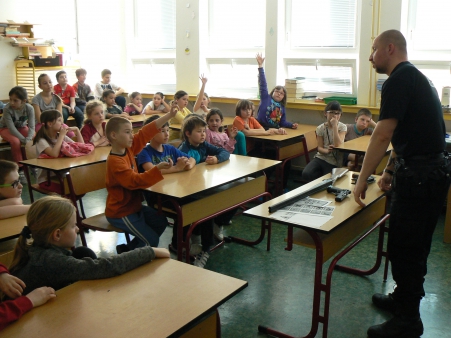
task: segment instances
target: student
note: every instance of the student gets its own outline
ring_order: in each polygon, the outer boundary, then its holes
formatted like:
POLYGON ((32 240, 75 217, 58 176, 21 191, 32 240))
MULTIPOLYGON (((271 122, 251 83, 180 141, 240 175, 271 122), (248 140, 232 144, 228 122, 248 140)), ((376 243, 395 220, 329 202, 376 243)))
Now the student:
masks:
MULTIPOLYGON (((42 153, 44 153, 52 157, 58 157, 60 153, 63 141, 70 143, 75 142, 67 136, 68 131, 72 130, 75 134, 77 138, 77 142, 84 143, 80 130, 76 127, 65 127, 62 122, 62 116, 60 112, 56 110, 47 110, 41 114, 41 121, 43 125, 37 133, 33 143, 35 147, 37 156, 42 153)), ((52 181, 48 181, 48 174, 47 170, 39 169, 37 171, 37 183, 44 189, 53 191, 60 194, 61 189, 59 184, 52 181)), ((52 171, 51 176, 55 175, 52 171)))
MULTIPOLYGON (((372 115, 370 111, 365 108, 361 108, 358 112, 355 118, 355 124, 346 124, 347 130, 344 141, 345 142, 352 140, 365 135, 371 135, 376 124, 372 119, 372 115)), ((345 153, 343 155, 343 166, 346 166, 350 167, 354 166, 355 158, 355 154, 345 153)))
POLYGON ((129 94, 130 103, 127 104, 124 111, 131 116, 134 115, 138 115, 142 114, 143 111, 142 98, 141 94, 138 92, 131 92, 133 93, 129 94))
POLYGON ((126 102, 125 97, 121 96, 121 94, 125 91, 122 88, 112 83, 111 82, 111 71, 108 69, 104 69, 101 73, 102 80, 101 82, 96 84, 95 91, 95 96, 98 100, 102 98, 103 91, 108 89, 113 91, 116 95, 115 100, 116 104, 120 106, 122 108, 122 112, 125 108, 126 102))
POLYGON ((62 102, 62 112, 64 120, 64 123, 66 123, 69 115, 73 115, 76 122, 78 128, 82 127, 84 117, 83 112, 80 108, 76 106, 75 99, 75 91, 72 86, 68 85, 67 74, 65 71, 60 71, 56 73, 56 77, 58 84, 54 85, 54 90, 55 94, 61 98, 62 102))
MULTIPOLYGON (((200 117, 196 115, 192 115, 187 117, 183 123, 182 130, 183 143, 179 146, 179 150, 187 154, 195 159, 197 164, 205 162, 209 165, 211 165, 223 162, 229 159, 230 155, 225 149, 214 146, 205 141, 206 135, 206 122, 200 117)), ((208 251, 212 243, 211 240, 213 231, 218 238, 223 238, 222 231, 222 227, 217 226, 213 227, 210 221, 199 225, 195 228, 191 240, 191 244, 198 244, 202 241, 202 250, 196 257, 194 264, 199 267, 204 267, 209 257, 208 251)))
POLYGON ((9 142, 11 146, 11 153, 14 161, 18 162, 22 160, 21 144, 25 144, 29 141, 31 141, 35 133, 35 118, 34 109, 31 105, 27 103, 27 92, 25 88, 18 86, 11 88, 9 93, 10 101, 3 109, 3 116, 0 120, 0 136, 5 140, 9 142))
POLYGON ((287 95, 285 87, 281 86, 276 86, 268 95, 268 89, 263 66, 264 59, 261 54, 257 54, 256 59, 258 63, 259 79, 259 83, 260 103, 258 111, 257 118, 260 123, 265 129, 274 128, 278 129, 282 127, 295 129, 298 127, 298 123, 293 123, 286 121, 286 116, 285 107, 287 99, 287 95))
POLYGON ((165 102, 165 98, 162 92, 156 92, 153 97, 152 101, 151 101, 145 106, 144 113, 147 115, 166 113, 170 111, 170 106, 165 102))
POLYGON ((148 206, 143 206, 141 189, 145 189, 164 179, 160 170, 170 168, 171 164, 163 161, 144 173, 138 173, 135 157, 143 149, 147 142, 160 132, 160 128, 178 112, 174 103, 169 113, 153 122, 144 126, 137 134, 133 134, 133 128, 129 121, 121 117, 113 117, 106 125, 106 135, 111 144, 112 148, 107 160, 106 186, 108 193, 105 212, 107 220, 113 225, 136 237, 130 243, 117 246, 118 253, 146 245, 151 246, 158 246, 159 237, 164 231, 168 223, 166 218, 162 215, 158 215, 154 209, 148 206))
POLYGON ((0 160, 0 219, 8 218, 26 214, 30 206, 28 205, 24 205, 21 196, 23 186, 20 181, 18 171, 19 167, 16 163, 5 160, 0 160))
MULTIPOLYGON (((53 93, 53 87, 52 82, 50 78, 47 74, 41 74, 38 78, 38 85, 42 92, 34 96, 32 100, 32 105, 34 109, 35 115, 35 132, 38 132, 42 125, 40 118, 42 112, 53 109, 59 111, 62 115, 62 102, 61 98, 53 93)), ((76 135, 71 131, 66 135, 71 138, 76 135)), ((64 126, 67 130, 68 126, 64 124, 64 126)))
POLYGON ((194 113, 202 117, 203 119, 207 115, 210 110, 209 107, 210 101, 211 101, 208 95, 205 91, 205 87, 208 80, 202 73, 199 79, 201 80, 202 84, 201 88, 197 97, 193 110, 194 113))
POLYGON ((102 101, 105 102, 106 106, 106 115, 105 113, 106 118, 110 118, 114 116, 121 116, 125 118, 131 120, 130 116, 126 113, 122 111, 121 107, 115 104, 115 94, 113 90, 105 90, 102 95, 102 101))
POLYGON ((313 160, 307 164, 302 173, 302 179, 307 182, 309 182, 331 172, 333 168, 341 167, 343 161, 341 153, 334 149, 336 147, 344 143, 344 138, 346 134, 347 128, 345 124, 339 122, 342 113, 342 109, 338 101, 330 101, 325 108, 324 115, 327 121, 317 127, 316 131, 318 146, 318 151, 313 160))
MULTIPOLYGON (((159 163, 163 162, 167 162, 173 165, 168 169, 162 169, 161 174, 169 174, 192 169, 196 163, 195 159, 184 153, 168 143, 169 135, 169 124, 165 123, 160 129, 160 133, 156 134, 150 141, 150 142, 140 153, 137 158, 140 172, 150 170, 159 163)), ((177 227, 174 225, 172 241, 168 248, 175 253, 178 247, 177 238, 177 227)), ((148 206, 152 207, 156 202, 153 196, 150 192, 145 190, 144 195, 148 206)), ((144 126, 158 119, 160 116, 155 115, 147 119, 144 124, 144 126)), ((185 230, 189 230, 187 226, 185 230)), ((194 255, 194 251, 190 253, 194 255)))
MULTIPOLYGON (((187 107, 189 100, 188 94, 184 91, 180 90, 175 93, 173 102, 176 102, 177 113, 175 117, 170 120, 169 124, 182 124, 182 123, 186 116, 192 113, 187 107)), ((170 141, 181 138, 181 134, 180 131, 170 129, 169 140, 170 141)))
POLYGON ((86 79, 87 71, 82 68, 76 70, 76 76, 78 80, 73 86, 75 93, 75 98, 76 106, 83 112, 85 109, 87 102, 94 99, 94 94, 91 89, 89 85, 85 83, 86 79))
POLYGON ((0 331, 12 322, 17 320, 34 307, 37 307, 46 303, 50 299, 56 297, 55 290, 50 287, 44 287, 38 288, 29 293, 25 296, 23 296, 23 290, 25 287, 25 283, 17 277, 10 275, 7 269, 4 265, 0 264, 0 291, 4 293, 10 300, 0 303, 0 331))
MULTIPOLYGON (((282 128, 277 129, 275 128, 270 128, 267 130, 264 129, 257 120, 253 117, 254 111, 254 105, 251 101, 247 100, 239 100, 236 105, 235 112, 236 112, 236 116, 233 122, 233 127, 242 132, 246 136, 260 136, 269 135, 284 134, 287 132, 282 128)), ((251 140, 246 140, 247 152, 249 156, 253 156, 252 151, 254 148, 254 142, 251 140)))
POLYGON ((81 130, 81 134, 85 143, 89 143, 97 147, 107 146, 110 144, 106 136, 105 130, 106 124, 104 114, 104 105, 101 101, 97 100, 93 100, 88 102, 85 109, 87 119, 84 121, 84 125, 81 130))
MULTIPOLYGON (((169 252, 165 249, 153 248, 149 246, 127 253, 106 258, 92 258, 85 254, 83 258, 75 258, 79 248, 74 249, 74 254, 70 250, 75 246, 78 230, 76 223, 76 211, 70 200, 54 196, 46 196, 33 203, 27 215, 27 224, 22 231, 14 250, 14 257, 11 266, 11 273, 24 281, 26 285, 24 292, 29 292, 46 285, 58 290, 80 280, 101 279, 120 275, 152 260, 159 257, 169 257, 169 252), (26 244, 32 238, 32 244, 26 244)), ((83 252, 92 251, 84 247, 80 247, 83 252)))
POLYGON ((235 127, 231 127, 228 136, 226 132, 222 132, 222 128, 223 116, 221 111, 216 108, 212 108, 206 116, 206 120, 208 127, 206 130, 206 141, 209 143, 218 147, 226 149, 230 153, 234 153, 235 149, 235 146, 237 142, 235 138, 237 135, 238 131, 235 127))

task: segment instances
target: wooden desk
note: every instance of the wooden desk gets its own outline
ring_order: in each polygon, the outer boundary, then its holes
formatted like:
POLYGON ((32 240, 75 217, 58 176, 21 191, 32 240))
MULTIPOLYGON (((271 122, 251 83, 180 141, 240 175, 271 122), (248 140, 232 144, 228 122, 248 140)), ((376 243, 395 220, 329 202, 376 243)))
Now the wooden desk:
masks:
MULTIPOLYGON (((341 145, 335 148, 341 152, 356 154, 356 160, 353 168, 350 169, 355 170, 360 170, 358 163, 360 156, 364 156, 366 153, 371 136, 372 135, 365 135, 355 139, 345 142, 341 145)), ((391 143, 390 143, 385 156, 382 160, 379 165, 376 169, 375 173, 378 174, 382 173, 383 169, 384 169, 391 151, 393 148, 391 143)))
POLYGON ((247 282, 169 259, 157 259, 152 262, 140 267, 125 274, 114 278, 78 282, 57 291, 58 297, 24 315, 20 320, 12 324, 2 331, 2 337, 31 337, 42 338, 78 336, 79 337, 200 337, 216 337, 216 328, 220 333, 220 326, 215 309, 247 286, 247 282), (193 300, 192 294, 201 295, 193 300), (183 280, 183 288, 179 287, 183 280))
MULTIPOLYGON (((323 338, 327 337, 332 271, 336 269, 360 275, 368 275, 374 273, 379 268, 382 257, 387 255, 383 250, 384 233, 388 231, 383 224, 388 216, 383 217, 385 213, 385 196, 376 184, 370 184, 364 201, 368 205, 364 208, 359 207, 351 195, 342 202, 334 202, 335 196, 324 191, 313 195, 311 197, 331 201, 331 205, 336 207, 330 220, 318 228, 310 227, 272 219, 268 207, 300 193, 310 188, 331 175, 326 175, 295 190, 248 210, 244 214, 253 217, 283 224, 288 226, 287 250, 292 250, 292 243, 315 249, 316 255, 314 286, 314 294, 312 312, 312 323, 310 333, 304 337, 313 337, 317 334, 319 323, 323 323, 323 338), (342 257, 379 226, 380 230, 376 263, 370 270, 364 271, 337 265, 338 260, 342 257), (327 272, 326 283, 322 283, 322 266, 326 261, 335 256, 327 272), (320 314, 321 291, 325 293, 324 300, 324 315, 320 314), (297 232, 293 234, 293 227, 300 228, 297 232), (353 244, 347 245, 357 237, 353 244)), ((352 172, 348 172, 347 175, 337 181, 335 186, 340 188, 353 190, 351 183, 352 172)), ((278 337, 292 337, 278 331, 259 325, 259 331, 278 337)))
POLYGON ((19 236, 24 226, 27 224, 26 219, 26 215, 21 215, 19 216, 13 217, 5 219, 0 220, 0 242, 2 242, 19 236))
MULTIPOLYGON (((267 192, 266 177, 262 176, 255 179, 249 176, 281 163, 276 161, 237 155, 230 155, 230 160, 216 165, 199 164, 189 171, 164 175, 164 180, 146 189, 156 194, 158 198, 160 208, 169 204, 177 215, 178 260, 182 260, 182 248, 186 247, 186 252, 189 252, 189 240, 193 229, 200 223, 213 218, 224 212, 235 208, 257 198, 271 195, 267 192), (183 239, 183 226, 191 225, 185 241, 183 239)), ((258 240, 252 243, 257 244, 264 239, 266 228, 262 222, 262 234, 258 240)), ((185 255, 187 262, 189 262, 189 255, 185 255)), ((268 234, 268 250, 269 248, 270 238, 268 234)))
POLYGON ((287 161, 303 155, 304 153, 307 159, 308 157, 308 148, 303 135, 316 130, 317 126, 309 125, 299 124, 297 129, 286 129, 287 135, 252 136, 246 137, 257 141, 261 141, 276 149, 276 160, 282 161, 282 165, 277 167, 276 177, 280 178, 280 182, 276 182, 276 192, 279 196, 283 190, 283 177, 284 171, 283 169, 287 161))
MULTIPOLYGON (((225 116, 227 117, 224 117, 222 124, 223 127, 226 127, 230 125, 233 125, 233 122, 235 117, 225 116)), ((170 128, 176 130, 181 130, 181 124, 170 124, 170 128)))

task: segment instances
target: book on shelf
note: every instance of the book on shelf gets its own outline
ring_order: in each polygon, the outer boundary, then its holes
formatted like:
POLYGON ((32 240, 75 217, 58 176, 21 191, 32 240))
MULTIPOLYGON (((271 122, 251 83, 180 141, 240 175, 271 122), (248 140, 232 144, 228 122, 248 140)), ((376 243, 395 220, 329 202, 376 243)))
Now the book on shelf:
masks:
POLYGON ((305 82, 305 77, 295 77, 297 78, 293 78, 287 79, 285 80, 285 84, 300 84, 304 82, 305 82))
POLYGON ((301 87, 299 88, 286 88, 287 94, 300 94, 304 93, 304 89, 301 87))

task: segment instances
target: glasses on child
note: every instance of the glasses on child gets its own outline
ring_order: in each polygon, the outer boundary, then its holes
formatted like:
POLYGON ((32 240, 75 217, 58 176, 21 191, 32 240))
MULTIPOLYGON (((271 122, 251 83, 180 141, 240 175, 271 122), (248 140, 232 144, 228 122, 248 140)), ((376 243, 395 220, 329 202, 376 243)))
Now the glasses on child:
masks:
POLYGON ((17 188, 20 182, 19 180, 16 180, 11 183, 9 184, 4 184, 0 185, 1 188, 11 187, 13 188, 17 188))
POLYGON ((341 111, 335 110, 328 110, 327 113, 328 113, 336 115, 341 115, 342 113, 341 111))

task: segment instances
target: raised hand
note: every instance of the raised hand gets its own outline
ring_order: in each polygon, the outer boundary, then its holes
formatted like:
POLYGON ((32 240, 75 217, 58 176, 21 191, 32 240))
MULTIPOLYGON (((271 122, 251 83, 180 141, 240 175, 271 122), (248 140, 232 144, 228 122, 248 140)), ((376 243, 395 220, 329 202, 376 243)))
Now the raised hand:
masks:
POLYGON ((257 53, 256 55, 256 59, 258 63, 259 68, 261 68, 265 59, 262 55, 261 53, 257 53))

